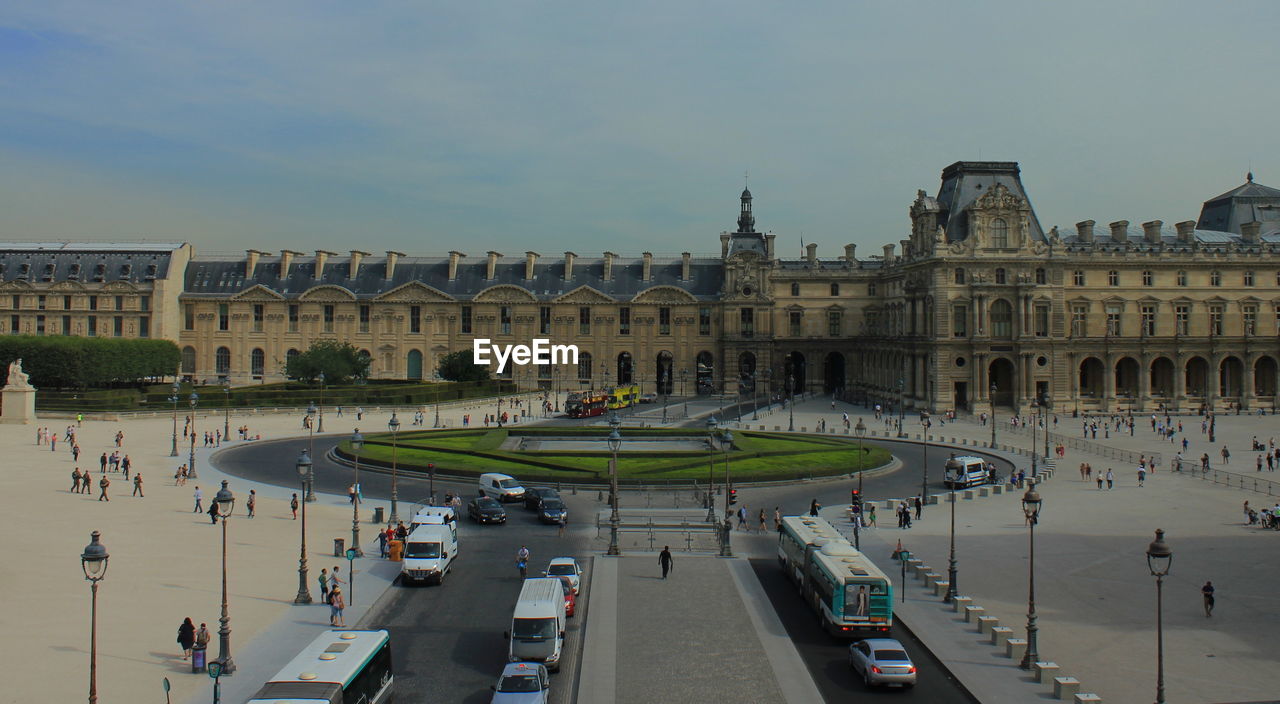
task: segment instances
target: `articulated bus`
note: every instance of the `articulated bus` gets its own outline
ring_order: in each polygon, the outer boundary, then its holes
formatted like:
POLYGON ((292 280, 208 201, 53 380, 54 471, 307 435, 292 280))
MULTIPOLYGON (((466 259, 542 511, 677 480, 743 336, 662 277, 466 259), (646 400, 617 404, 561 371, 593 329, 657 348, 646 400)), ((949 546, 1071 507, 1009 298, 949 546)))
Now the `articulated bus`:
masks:
POLYGON ((251 698, 247 704, 384 704, 392 701, 394 680, 392 669, 389 635, 386 630, 327 630, 320 635, 251 698))
POLYGON ((893 588, 890 579, 864 555, 858 551, 825 519, 807 516, 784 517, 779 537, 778 558, 783 570, 799 589, 804 599, 817 613, 824 629, 833 635, 848 637, 887 636, 893 622, 893 588), (859 593, 865 594, 860 608, 859 593))
POLYGON ((609 394, 607 407, 611 410, 626 408, 635 405, 639 402, 640 390, 638 385, 624 385, 613 388, 609 394))
POLYGON ((606 410, 610 395, 603 391, 584 391, 570 393, 566 401, 566 414, 572 418, 581 418, 602 415, 606 410))

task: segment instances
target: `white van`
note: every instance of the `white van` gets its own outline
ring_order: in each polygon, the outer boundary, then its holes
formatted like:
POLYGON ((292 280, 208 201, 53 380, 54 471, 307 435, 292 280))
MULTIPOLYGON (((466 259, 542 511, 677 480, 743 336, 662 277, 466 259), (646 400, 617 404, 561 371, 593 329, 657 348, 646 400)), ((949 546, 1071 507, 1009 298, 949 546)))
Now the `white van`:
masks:
POLYGON ((509 653, 509 662, 530 661, 543 662, 552 672, 559 671, 564 644, 566 621, 566 605, 563 586, 559 578, 534 578, 525 580, 513 615, 511 630, 503 635, 510 640, 509 653))
POLYGON ((456 515, 453 507, 433 506, 428 506, 419 510, 413 517, 409 530, 414 530, 417 526, 425 524, 431 524, 438 525, 442 524, 455 526, 455 534, 456 532, 456 515))
POLYGON ((423 523, 414 528, 411 534, 407 537, 401 570, 401 583, 418 582, 441 584, 458 554, 458 543, 455 525, 440 523, 423 523))
MULTIPOLYGON (((950 489, 962 488, 989 483, 989 473, 987 463, 981 458, 973 456, 952 457, 960 467, 952 468, 944 463, 944 485, 950 489)), ((947 463, 951 463, 951 459, 947 459, 947 463)))
POLYGON ((497 473, 487 473, 481 475, 478 481, 480 495, 488 496, 502 502, 512 502, 524 500, 525 490, 516 479, 508 475, 497 473))

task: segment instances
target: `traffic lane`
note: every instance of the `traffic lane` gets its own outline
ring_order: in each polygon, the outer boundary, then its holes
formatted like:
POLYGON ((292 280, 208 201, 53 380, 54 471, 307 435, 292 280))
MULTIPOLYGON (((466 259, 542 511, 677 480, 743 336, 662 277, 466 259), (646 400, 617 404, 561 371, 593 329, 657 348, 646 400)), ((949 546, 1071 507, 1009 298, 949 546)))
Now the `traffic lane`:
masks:
POLYGON ((802 600, 798 591, 778 566, 776 558, 752 558, 750 564, 826 702, 848 702, 854 692, 867 696, 894 696, 896 701, 945 704, 978 704, 923 645, 904 627, 895 623, 890 635, 903 644, 917 668, 917 685, 912 689, 866 687, 849 665, 848 647, 852 640, 836 640, 822 629, 815 614, 802 600))

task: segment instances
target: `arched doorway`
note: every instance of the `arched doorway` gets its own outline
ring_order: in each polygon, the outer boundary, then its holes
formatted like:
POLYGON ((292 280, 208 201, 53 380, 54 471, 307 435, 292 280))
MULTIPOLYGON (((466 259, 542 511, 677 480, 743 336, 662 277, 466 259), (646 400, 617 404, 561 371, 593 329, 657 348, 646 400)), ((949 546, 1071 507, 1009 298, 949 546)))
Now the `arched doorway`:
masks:
POLYGON ((1188 360, 1185 367, 1185 386, 1187 395, 1202 397, 1206 395, 1208 375, 1208 363, 1202 357, 1196 356, 1188 360))
POLYGON ((991 398, 996 405, 1012 406, 1015 395, 1015 370, 1012 362, 1003 358, 996 358, 989 364, 989 373, 990 385, 994 387, 991 398))
POLYGON ((1243 381, 1243 365, 1240 359, 1234 356, 1227 356, 1220 365, 1219 384, 1219 392, 1221 396, 1238 398, 1242 395, 1243 381))
POLYGON ((1136 360, 1131 357, 1124 357, 1116 363, 1115 372, 1115 392, 1117 397, 1134 399, 1138 396, 1140 366, 1136 360))
POLYGON ((1079 370, 1078 388, 1080 396, 1084 397, 1101 398, 1103 394, 1105 368, 1100 360, 1095 357, 1090 357, 1082 361, 1079 370))
POLYGON ((218 347, 215 353, 215 363, 216 373, 220 376, 229 376, 231 369, 231 354, 229 348, 225 347, 218 347))
POLYGON ((1165 357, 1159 357, 1153 361, 1150 371, 1150 386, 1152 395, 1165 398, 1172 398, 1174 394, 1175 367, 1172 361, 1165 357))
POLYGON ((753 352, 746 351, 741 353, 738 361, 739 383, 739 392, 743 394, 749 394, 754 392, 755 387, 756 365, 756 358, 753 352))
POLYGON ((1254 393, 1258 396, 1276 396, 1277 366, 1275 359, 1269 356, 1263 356, 1256 361, 1254 367, 1254 393))
POLYGON ((260 348, 254 348, 251 353, 251 374, 254 379, 262 379, 265 372, 265 352, 260 348))
POLYGON ((662 351, 657 356, 655 363, 655 378, 657 385, 657 394, 667 395, 671 394, 673 383, 673 358, 671 353, 667 351, 662 351))
POLYGON ((787 358, 787 371, 785 375, 793 379, 793 392, 800 393, 806 388, 806 363, 804 355, 797 351, 792 351, 787 358))
POLYGON ((829 352, 824 361, 824 393, 836 393, 844 390, 845 384, 845 359, 843 354, 838 352, 829 352))
POLYGON ((422 352, 416 349, 412 349, 407 354, 407 378, 411 380, 421 380, 423 377, 423 357, 422 352))
POLYGON ((696 357, 696 371, 695 375, 696 387, 696 393, 699 395, 709 394, 714 392, 714 356, 708 351, 701 351, 696 357))
POLYGON ((631 352, 621 352, 617 358, 617 379, 619 385, 633 383, 633 364, 631 352))

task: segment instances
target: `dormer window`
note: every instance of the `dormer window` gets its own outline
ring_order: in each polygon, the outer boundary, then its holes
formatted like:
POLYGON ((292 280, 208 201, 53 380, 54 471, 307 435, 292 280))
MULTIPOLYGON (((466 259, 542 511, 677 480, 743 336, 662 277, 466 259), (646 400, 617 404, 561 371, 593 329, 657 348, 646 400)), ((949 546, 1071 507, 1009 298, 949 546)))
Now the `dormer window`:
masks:
POLYGON ((132 265, 128 263, 121 265, 120 273, 122 278, 126 278, 130 277, 132 265))
POLYGON ((992 220, 989 227, 991 247, 996 248, 1008 248, 1009 244, 1007 223, 1002 218, 997 218, 992 220))
POLYGON ((79 263, 73 263, 70 267, 68 275, 69 280, 76 280, 79 278, 81 266, 79 263))
POLYGON ((157 277, 158 271, 158 264, 152 263, 147 265, 146 272, 146 279, 153 279, 157 277))
POLYGON ((106 263, 99 263, 95 265, 94 273, 93 277, 95 281, 102 281, 105 279, 106 271, 106 263))
POLYGON ((51 262, 46 264, 43 277, 42 277, 44 281, 50 281, 53 279, 55 270, 55 264, 51 262))

